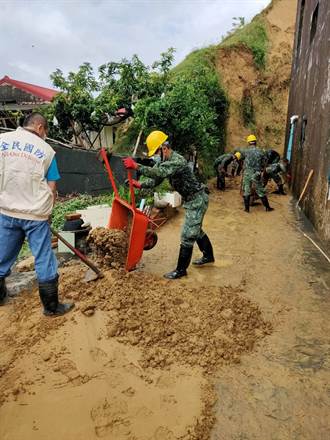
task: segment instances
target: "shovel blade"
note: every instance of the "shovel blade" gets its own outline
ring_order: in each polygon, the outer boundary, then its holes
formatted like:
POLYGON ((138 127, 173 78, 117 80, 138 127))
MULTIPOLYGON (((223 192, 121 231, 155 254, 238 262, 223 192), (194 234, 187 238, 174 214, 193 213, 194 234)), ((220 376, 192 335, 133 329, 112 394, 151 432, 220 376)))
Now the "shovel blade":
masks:
POLYGON ((87 282, 94 281, 100 278, 100 274, 95 273, 92 269, 88 269, 85 274, 84 281, 87 282))

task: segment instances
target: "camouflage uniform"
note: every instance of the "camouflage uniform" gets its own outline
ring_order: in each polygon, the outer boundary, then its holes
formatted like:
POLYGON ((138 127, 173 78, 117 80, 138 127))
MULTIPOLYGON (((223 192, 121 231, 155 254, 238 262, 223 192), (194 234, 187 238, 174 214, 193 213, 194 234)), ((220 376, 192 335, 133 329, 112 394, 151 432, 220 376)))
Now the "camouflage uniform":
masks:
POLYGON ((240 147, 236 147, 233 151, 234 154, 238 152, 242 155, 241 156, 240 159, 235 161, 232 166, 232 176, 238 176, 240 175, 243 168, 244 162, 245 157, 244 152, 246 149, 247 148, 240 147))
POLYGON ((278 162, 267 166, 265 169, 264 178, 264 185, 266 185, 270 179, 273 179, 275 183, 279 186, 282 184, 282 179, 280 175, 282 171, 282 170, 279 163, 278 162))
POLYGON ((229 164, 233 162, 235 158, 234 154, 230 153, 225 153, 217 158, 214 163, 214 167, 216 171, 217 175, 217 188, 221 190, 225 190, 225 178, 229 164))
POLYGON ((274 164, 279 162, 280 160, 280 154, 276 151, 272 149, 266 149, 268 150, 263 150, 265 154, 266 158, 266 165, 274 164))
POLYGON ((276 194, 282 195, 286 195, 285 191, 284 190, 284 182, 282 178, 282 173, 286 173, 287 171, 287 165, 285 162, 281 161, 280 162, 271 164, 266 167, 263 177, 263 182, 264 186, 266 186, 269 180, 272 178, 277 185, 277 190, 273 192, 276 194))
POLYGON ((264 188, 262 184, 262 172, 264 168, 266 159, 265 154, 258 148, 254 147, 245 150, 243 154, 245 159, 244 165, 243 180, 243 192, 245 197, 250 196, 251 194, 251 185, 254 183, 257 195, 261 198, 265 196, 265 192, 264 188))
POLYGON ((173 150, 169 159, 157 164, 151 168, 146 166, 139 166, 139 171, 143 176, 150 177, 141 183, 141 188, 153 188, 158 185, 166 178, 168 178, 173 188, 182 196, 183 202, 183 206, 185 210, 185 219, 181 235, 181 244, 188 247, 192 247, 194 242, 202 238, 206 234, 202 229, 202 222, 208 206, 208 196, 205 191, 206 187, 197 180, 191 169, 188 165, 186 159, 173 150))
POLYGON ((233 153, 227 153, 223 154, 216 159, 214 163, 214 167, 217 171, 218 170, 221 168, 224 168, 226 172, 227 170, 227 168, 230 163, 234 160, 235 160, 235 157, 233 153))

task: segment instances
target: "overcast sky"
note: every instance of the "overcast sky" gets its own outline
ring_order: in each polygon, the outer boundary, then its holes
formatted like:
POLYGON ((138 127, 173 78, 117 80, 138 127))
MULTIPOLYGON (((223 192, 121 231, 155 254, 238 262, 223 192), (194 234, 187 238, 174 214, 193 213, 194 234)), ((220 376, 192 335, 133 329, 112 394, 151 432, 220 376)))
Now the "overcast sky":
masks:
POLYGON ((145 63, 150 64, 158 58, 160 53, 171 47, 177 48, 175 63, 180 61, 194 49, 219 42, 221 38, 232 26, 232 17, 243 16, 248 21, 270 3, 271 0, 79 0, 0 0, 0 78, 7 75, 15 79, 45 86, 52 86, 49 74, 59 67, 65 73, 71 70, 76 70, 84 61, 89 61, 96 68, 107 61, 118 61, 124 57, 129 58, 136 53, 145 63))

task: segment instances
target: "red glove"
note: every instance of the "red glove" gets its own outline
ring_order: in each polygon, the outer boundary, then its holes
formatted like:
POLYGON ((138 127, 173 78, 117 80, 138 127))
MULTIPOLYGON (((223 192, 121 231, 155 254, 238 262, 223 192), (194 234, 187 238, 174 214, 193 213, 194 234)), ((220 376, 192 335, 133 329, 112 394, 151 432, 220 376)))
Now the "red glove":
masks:
POLYGON ((137 170, 138 166, 138 164, 130 157, 123 159, 124 164, 125 168, 130 169, 137 170))
MULTIPOLYGON (((142 185, 140 182, 134 179, 132 179, 132 183, 134 188, 141 189, 142 185)), ((125 185, 128 186, 129 186, 129 182, 127 178, 125 181, 125 185)))
POLYGON ((132 179, 132 183, 134 188, 141 189, 142 185, 140 182, 134 179, 132 179))

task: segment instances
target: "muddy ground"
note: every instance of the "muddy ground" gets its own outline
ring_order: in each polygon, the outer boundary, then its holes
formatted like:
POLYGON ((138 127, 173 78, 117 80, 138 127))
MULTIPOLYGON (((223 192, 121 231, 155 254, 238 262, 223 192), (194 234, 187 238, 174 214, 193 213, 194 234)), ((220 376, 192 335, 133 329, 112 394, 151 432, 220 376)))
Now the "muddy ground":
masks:
MULTIPOLYGON (((330 324, 329 320, 330 304, 330 265, 302 234, 299 229, 305 226, 298 222, 289 196, 269 195, 270 203, 275 208, 274 212, 266 213, 261 205, 252 208, 249 216, 242 211, 241 200, 237 196, 237 181, 228 193, 212 195, 210 206, 205 219, 205 228, 215 247, 216 262, 213 267, 191 268, 187 279, 181 282, 187 285, 204 286, 210 283, 220 286, 230 285, 234 288, 244 285, 244 295, 259 305, 265 318, 273 324, 274 332, 263 340, 254 353, 244 356, 239 365, 219 368, 215 384, 218 400, 216 406, 216 423, 210 438, 214 440, 269 440, 325 440, 330 438, 330 324)), ((175 236, 179 237, 179 224, 165 225, 162 231, 168 241, 160 240, 159 248, 150 251, 144 258, 145 267, 156 273, 166 272, 174 267, 177 248, 172 249, 168 242, 175 236)), ((193 254, 199 255, 197 247, 193 254)))
POLYGON ((91 284, 82 283, 84 268, 71 263, 62 271, 61 293, 77 303, 73 314, 51 320, 41 316, 37 293, 22 295, 0 310, 0 339, 2 347, 0 362, 0 438, 4 440, 79 439, 166 439, 236 439, 327 439, 330 435, 329 413, 330 409, 329 383, 330 357, 329 328, 329 268, 302 235, 290 206, 289 197, 270 196, 275 212, 266 213, 261 206, 252 207, 250 215, 243 213, 236 182, 224 195, 213 191, 204 226, 215 247, 216 264, 200 268, 189 267, 189 277, 173 282, 161 279, 161 275, 175 266, 182 218, 181 213, 161 229, 157 246, 145 254, 139 270, 126 276, 121 270, 110 270, 104 279, 91 284))

